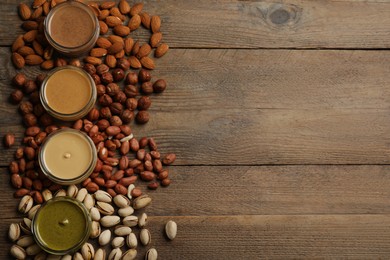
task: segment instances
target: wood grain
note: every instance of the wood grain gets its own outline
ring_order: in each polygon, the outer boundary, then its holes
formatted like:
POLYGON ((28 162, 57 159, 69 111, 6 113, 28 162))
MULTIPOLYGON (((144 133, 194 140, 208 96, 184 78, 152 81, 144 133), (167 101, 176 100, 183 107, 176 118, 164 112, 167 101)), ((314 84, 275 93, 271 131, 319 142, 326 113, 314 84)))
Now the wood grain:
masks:
MULTIPOLYGON (((244 1, 234 0, 224 1, 220 0, 211 2, 206 0, 198 1, 177 1, 172 0, 163 2, 155 1, 145 1, 145 9, 148 13, 161 15, 163 23, 164 41, 174 48, 354 48, 359 49, 382 48, 390 48, 389 40, 390 33, 388 29, 390 25, 390 18, 388 14, 390 10, 390 5, 384 1, 330 1, 288 0, 281 3, 273 1, 244 1)), ((17 14, 17 5, 20 1, 10 0, 2 4, 0 8, 0 31, 2 36, 0 40, 0 46, 10 45, 18 34, 21 34, 20 21, 17 14)), ((146 36, 146 32, 140 34, 146 36)))

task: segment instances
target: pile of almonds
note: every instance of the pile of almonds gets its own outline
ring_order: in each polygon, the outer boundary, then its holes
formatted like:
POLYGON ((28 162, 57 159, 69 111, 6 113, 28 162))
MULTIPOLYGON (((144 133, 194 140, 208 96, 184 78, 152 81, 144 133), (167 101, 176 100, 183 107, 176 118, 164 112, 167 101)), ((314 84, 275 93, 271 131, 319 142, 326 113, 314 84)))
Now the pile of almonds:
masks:
MULTIPOLYGON (((43 22, 50 9, 64 0, 34 0, 31 8, 22 2, 19 6, 19 15, 23 21, 22 26, 26 33, 17 37, 12 46, 12 60, 16 68, 20 69, 27 65, 38 65, 44 70, 67 65, 71 65, 83 68, 95 81, 98 97, 97 106, 91 110, 87 116, 68 125, 53 119, 44 109, 39 98, 39 89, 46 75, 41 73, 34 79, 29 79, 22 73, 16 74, 12 81, 16 88, 11 94, 10 98, 13 103, 18 104, 26 128, 22 142, 23 146, 18 148, 15 153, 15 160, 10 163, 11 183, 16 189, 14 196, 21 199, 21 203, 36 203, 29 210, 18 208, 22 212, 28 214, 30 220, 40 204, 54 196, 74 196, 69 190, 72 186, 67 187, 68 195, 63 186, 51 182, 41 171, 37 162, 38 149, 47 135, 61 128, 72 127, 88 134, 95 144, 98 152, 98 159, 93 173, 83 182, 77 193, 87 194, 83 201, 90 197, 99 204, 110 208, 111 202, 99 201, 95 194, 106 194, 112 198, 122 198, 129 198, 133 209, 137 209, 137 198, 148 198, 135 183, 139 179, 148 183, 147 187, 152 190, 156 189, 160 186, 170 186, 169 171, 163 166, 172 164, 177 157, 172 152, 161 156, 154 138, 143 137, 139 139, 135 138, 129 124, 135 122, 142 124, 148 123, 150 116, 148 111, 152 102, 150 97, 153 93, 158 94, 164 91, 167 85, 164 79, 159 79, 153 82, 151 72, 155 67, 154 60, 149 56, 155 48, 154 57, 160 58, 168 51, 169 45, 162 43, 161 22, 160 16, 152 16, 143 11, 143 3, 138 3, 131 6, 125 0, 121 0, 117 7, 115 2, 87 3, 99 19, 100 35, 95 46, 84 59, 66 59, 57 54, 44 37, 43 22), (152 32, 148 43, 141 43, 132 39, 129 34, 142 26, 152 32)), ((11 147, 15 142, 15 134, 8 133, 4 137, 5 147, 11 147)), ((176 231, 167 233, 168 238, 175 237, 177 226, 169 222, 166 226, 176 231)), ((95 204, 91 209, 91 215, 105 210, 95 204)), ((147 253, 152 260, 157 258, 157 251, 151 248, 147 253)), ((113 255, 110 259, 119 259, 119 253, 113 255)), ((29 236, 27 229, 20 226, 24 233, 29 236)), ((81 253, 84 258, 77 258, 76 253, 73 259, 88 259, 81 253)), ((12 256, 14 250, 21 251, 14 246, 11 250, 12 256)), ((135 256, 134 251, 124 253, 135 256)), ((11 225, 10 231, 16 229, 15 225, 11 225)), ((97 250, 95 255, 100 255, 102 251, 97 250)), ((117 211, 119 215, 122 208, 117 211)))

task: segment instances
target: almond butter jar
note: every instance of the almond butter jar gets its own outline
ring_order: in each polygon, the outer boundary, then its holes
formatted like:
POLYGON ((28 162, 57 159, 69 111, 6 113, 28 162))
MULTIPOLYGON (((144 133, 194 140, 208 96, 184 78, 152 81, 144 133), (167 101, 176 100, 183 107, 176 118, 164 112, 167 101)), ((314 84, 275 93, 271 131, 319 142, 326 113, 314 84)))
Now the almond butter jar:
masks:
POLYGON ((49 114, 58 119, 65 121, 71 121, 79 119, 88 114, 89 111, 94 107, 97 96, 96 86, 91 76, 83 70, 77 67, 71 66, 62 66, 64 67, 59 67, 51 71, 45 79, 42 84, 40 92, 40 99, 43 106, 49 114))
POLYGON ((98 19, 90 8, 81 2, 70 0, 56 5, 49 13, 45 19, 44 26, 45 35, 50 45, 59 52, 67 56, 75 57, 86 53, 93 48, 99 35, 100 31, 98 19))

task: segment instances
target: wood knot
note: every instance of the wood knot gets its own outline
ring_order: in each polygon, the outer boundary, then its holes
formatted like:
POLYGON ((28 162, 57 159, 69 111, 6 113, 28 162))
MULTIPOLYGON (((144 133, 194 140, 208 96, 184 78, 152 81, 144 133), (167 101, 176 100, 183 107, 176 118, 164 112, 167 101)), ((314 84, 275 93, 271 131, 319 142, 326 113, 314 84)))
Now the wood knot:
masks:
POLYGON ((302 12, 302 8, 295 5, 289 4, 274 3, 274 4, 269 5, 261 7, 261 11, 266 22, 270 25, 274 27, 290 27, 294 26, 299 22, 302 12))

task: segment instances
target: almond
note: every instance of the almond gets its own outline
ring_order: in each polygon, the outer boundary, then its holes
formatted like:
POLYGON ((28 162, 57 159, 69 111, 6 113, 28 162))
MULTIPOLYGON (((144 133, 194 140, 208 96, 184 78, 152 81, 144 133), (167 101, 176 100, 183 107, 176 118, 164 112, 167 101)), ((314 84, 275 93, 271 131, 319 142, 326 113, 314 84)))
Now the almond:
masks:
POLYGON ((84 61, 91 64, 97 66, 95 65, 99 65, 102 64, 102 60, 100 58, 89 56, 88 56, 84 58, 84 61))
POLYGON ((121 51, 122 49, 123 51, 123 47, 124 47, 122 43, 118 42, 116 42, 112 44, 107 50, 109 54, 115 54, 121 51))
POLYGON ((147 57, 143 57, 143 59, 142 57, 140 61, 142 65, 142 66, 148 69, 152 69, 151 70, 155 68, 155 66, 154 62, 151 58, 147 57))
POLYGON ((139 60, 134 56, 130 56, 128 60, 129 60, 130 66, 135 69, 138 69, 142 67, 142 66, 139 60))
POLYGON ((26 4, 22 3, 20 4, 19 5, 19 14, 22 20, 26 20, 30 19, 31 15, 31 10, 26 4))
POLYGON ((38 32, 38 30, 32 30, 28 32, 23 35, 23 38, 25 42, 32 42, 36 39, 38 32))
POLYGON ((102 35, 107 33, 108 31, 108 26, 105 22, 101 21, 99 21, 100 33, 102 35))
POLYGON ((17 51, 18 53, 24 57, 28 55, 35 54, 34 50, 30 47, 26 46, 24 46, 20 47, 17 51))
POLYGON ((143 3, 137 3, 134 5, 133 6, 130 11, 130 15, 133 16, 140 13, 142 11, 143 7, 143 3))
POLYGON ((110 35, 109 37, 108 35, 108 40, 113 44, 117 42, 122 44, 123 46, 124 42, 123 38, 115 35, 110 35))
POLYGON ((100 20, 104 20, 108 17, 110 13, 109 10, 101 10, 99 15, 98 18, 100 20))
POLYGON ((42 63, 43 61, 42 57, 38 55, 34 55, 35 54, 31 55, 27 55, 25 58, 25 60, 26 64, 31 65, 38 65, 42 63))
POLYGON ((107 49, 101 48, 93 48, 90 52, 90 56, 97 57, 102 57, 106 55, 107 55, 107 49))
POLYGON ((41 56, 43 56, 44 53, 42 45, 37 41, 36 40, 32 42, 32 46, 34 50, 36 53, 37 54, 41 56))
POLYGON ((23 35, 19 35, 16 39, 12 45, 12 52, 16 52, 17 50, 25 45, 23 38, 23 35))
POLYGON ((38 29, 38 23, 35 21, 26 21, 22 23, 22 28, 26 31, 34 30, 38 29))
POLYGON ((23 57, 19 54, 15 52, 12 55, 12 60, 15 67, 19 69, 23 68, 25 64, 25 61, 23 57))
POLYGON ((160 30, 161 24, 161 20, 159 16, 152 16, 151 19, 151 29, 153 33, 159 32, 160 30))
POLYGON ((133 47, 134 43, 133 39, 131 38, 126 38, 124 41, 124 50, 127 55, 129 55, 133 47))
POLYGON ((107 1, 109 2, 103 2, 100 6, 101 9, 109 9, 115 6, 115 2, 107 1))
POLYGON ((169 49, 169 46, 166 44, 164 43, 162 44, 156 48, 155 53, 155 57, 158 58, 162 57, 162 56, 166 54, 169 49))
POLYGON ((110 9, 110 14, 113 16, 117 17, 122 21, 124 21, 126 18, 120 11, 117 7, 114 7, 110 9))
POLYGON ((100 47, 100 48, 104 48, 105 49, 109 48, 112 44, 107 38, 99 37, 96 43, 96 45, 100 47))
POLYGON ((140 46, 139 40, 137 40, 134 44, 131 52, 134 56, 135 55, 139 52, 140 46))
POLYGON ((89 3, 88 5, 95 15, 97 17, 99 17, 101 13, 101 12, 97 4, 95 3, 89 3))
POLYGON ((123 49, 122 50, 115 54, 115 58, 119 59, 124 57, 125 53, 123 49))
POLYGON ((49 46, 43 51, 43 58, 47 60, 50 60, 52 57, 53 52, 53 48, 49 46))
POLYGON ((34 10, 30 18, 30 19, 37 20, 40 16, 41 18, 42 12, 43 14, 43 9, 42 7, 38 7, 38 8, 34 10))
POLYGON ((50 10, 50 4, 49 2, 45 2, 42 6, 44 15, 47 16, 50 10))
POLYGON ((118 25, 122 24, 122 22, 118 17, 114 16, 108 16, 105 20, 106 24, 110 27, 114 27, 118 25))
POLYGON ((150 29, 150 27, 151 19, 149 14, 145 12, 141 13, 140 12, 141 22, 142 24, 145 28, 150 29))
POLYGON ((34 0, 33 4, 33 8, 38 8, 43 5, 46 1, 47 0, 34 0))
POLYGON ((113 30, 114 33, 119 36, 124 37, 130 34, 130 28, 126 26, 122 25, 118 25, 114 27, 113 30))
POLYGON ((45 70, 49 70, 53 68, 54 66, 54 61, 52 60, 47 60, 43 62, 42 62, 40 66, 41 68, 45 70))
POLYGON ((111 68, 115 68, 117 63, 117 59, 112 55, 107 55, 105 59, 105 62, 107 66, 111 68))
POLYGON ((141 58, 149 55, 151 51, 151 48, 149 44, 146 43, 142 45, 139 50, 137 54, 136 53, 136 57, 140 59, 141 58))
POLYGON ((161 41, 162 39, 162 33, 160 32, 156 32, 158 33, 153 33, 150 39, 150 43, 153 48, 157 47, 161 41))
POLYGON ((131 31, 133 31, 139 28, 139 27, 141 23, 141 17, 137 14, 136 14, 129 20, 128 27, 129 27, 131 31))
POLYGON ((119 9, 122 14, 128 14, 130 12, 131 8, 128 2, 124 0, 121 0, 119 3, 119 9))

